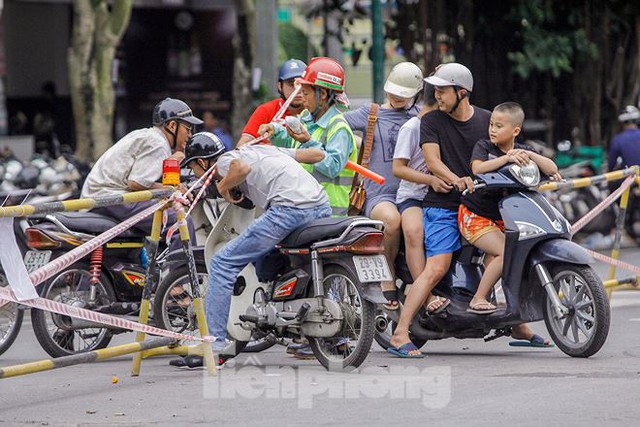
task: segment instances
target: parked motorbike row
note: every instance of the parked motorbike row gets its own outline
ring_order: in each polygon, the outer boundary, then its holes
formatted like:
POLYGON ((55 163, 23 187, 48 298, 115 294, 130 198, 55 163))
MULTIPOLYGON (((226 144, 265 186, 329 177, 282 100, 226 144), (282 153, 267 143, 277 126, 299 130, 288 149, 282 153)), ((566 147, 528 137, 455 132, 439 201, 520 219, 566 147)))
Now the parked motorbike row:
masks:
MULTIPOLYGON (((476 315, 465 311, 483 273, 481 253, 467 244, 456 254, 450 270, 433 292, 453 302, 440 314, 418 313, 411 327, 412 339, 419 348, 430 339, 457 338, 482 338, 486 340, 509 335, 514 325, 543 319, 555 344, 566 354, 576 357, 590 357, 604 345, 609 330, 610 312, 602 282, 588 265, 591 259, 581 247, 571 241, 570 222, 535 189, 541 180, 538 168, 532 164, 526 167, 508 166, 496 172, 478 176, 478 184, 506 193, 500 208, 506 227, 506 256, 502 284, 505 301, 493 315, 476 315)), ((379 282, 391 277, 383 255, 381 222, 362 217, 319 219, 293 232, 264 263, 272 268, 263 271, 250 265, 242 271, 235 285, 227 328, 231 339, 236 343, 232 356, 252 344, 260 350, 286 338, 307 337, 318 361, 328 369, 353 369, 365 360, 374 338, 384 347, 389 345, 385 335, 397 320, 397 312, 375 311, 380 302, 379 282)), ((86 259, 79 261, 45 283, 40 293, 43 297, 105 313, 136 316, 144 279, 144 234, 131 229, 86 259)), ((35 219, 26 232, 28 251, 25 255, 29 268, 36 268, 114 225, 113 219, 92 213, 59 213, 35 219)), ((198 329, 192 303, 192 284, 180 253, 165 253, 160 256, 161 279, 153 297, 153 320, 160 328, 196 334, 198 329)), ((215 200, 202 200, 192 213, 199 243, 195 256, 201 288, 207 285, 206 259, 244 230, 255 219, 255 211, 215 200)), ((54 357, 106 347, 113 335, 123 331, 35 309, 32 313, 33 327, 39 342, 48 353, 54 357)), ((19 328, 20 306, 9 304, 0 309, 0 355, 11 343, 19 328)), ((402 257, 398 261, 398 286, 404 292, 412 281, 402 257)))

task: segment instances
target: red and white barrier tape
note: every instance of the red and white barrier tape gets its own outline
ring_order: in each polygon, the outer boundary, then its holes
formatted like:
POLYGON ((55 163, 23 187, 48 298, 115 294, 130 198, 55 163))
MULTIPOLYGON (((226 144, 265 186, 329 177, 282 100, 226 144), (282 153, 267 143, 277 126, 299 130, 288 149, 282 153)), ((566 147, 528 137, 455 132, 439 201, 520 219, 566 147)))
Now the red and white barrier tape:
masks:
POLYGON ((295 89, 294 90, 286 100, 281 107, 276 113, 272 119, 271 121, 277 121, 283 118, 284 114, 294 99, 300 91, 302 87, 301 85, 295 85, 295 89))
POLYGON ((632 272, 636 274, 640 275, 640 267, 621 261, 599 253, 588 249, 585 250, 596 259, 603 262, 613 265, 632 272))
POLYGON ((147 334, 155 335, 172 338, 179 340, 202 341, 212 342, 215 337, 208 336, 203 338, 161 329, 122 318, 81 308, 42 298, 37 298, 24 301, 18 301, 15 296, 12 290, 6 287, 0 287, 0 298, 31 307, 72 317, 103 324, 118 328, 130 330, 147 334))
POLYGON ((635 176, 630 176, 623 182, 619 188, 612 193, 583 217, 577 221, 572 226, 572 234, 577 233, 581 229, 590 221, 596 216, 598 215, 612 203, 634 182, 635 176))
MULTIPOLYGON (((200 199, 204 195, 207 188, 210 184, 214 177, 217 169, 217 163, 212 166, 199 178, 197 182, 192 185, 189 190, 185 195, 191 192, 196 186, 199 183, 205 178, 206 178, 194 200, 190 202, 191 205, 188 211, 186 212, 184 220, 180 222, 179 221, 174 224, 167 230, 166 237, 166 243, 169 244, 172 237, 181 225, 186 224, 186 219, 191 213, 194 208, 200 199)), ((181 205, 189 204, 185 202, 181 205)), ((174 210, 176 207, 175 202, 174 204, 174 210)))

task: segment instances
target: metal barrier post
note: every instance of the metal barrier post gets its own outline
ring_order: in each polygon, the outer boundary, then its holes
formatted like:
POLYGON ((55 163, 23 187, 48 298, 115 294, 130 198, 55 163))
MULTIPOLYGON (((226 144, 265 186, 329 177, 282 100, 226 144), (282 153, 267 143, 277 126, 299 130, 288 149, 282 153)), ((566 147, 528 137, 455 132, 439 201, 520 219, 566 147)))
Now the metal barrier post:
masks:
MULTIPOLYGON (((145 277, 145 283, 142 296, 139 318, 139 322, 143 324, 148 324, 150 305, 152 290, 156 288, 159 281, 159 276, 157 268, 157 255, 159 243, 161 236, 161 230, 163 213, 164 209, 159 209, 154 214, 151 232, 149 250, 149 260, 145 277)), ((138 351, 133 358, 131 372, 131 376, 138 376, 140 372, 142 353, 138 351)), ((141 332, 136 333, 136 342, 143 342, 145 338, 145 334, 141 332)))
MULTIPOLYGON (((624 223, 626 215, 626 211, 628 204, 631 187, 628 187, 622 194, 620 200, 620 208, 616 223, 614 243, 611 252, 611 258, 618 260, 619 255, 622 235, 624 227, 624 223)), ((612 264, 610 267, 609 272, 608 280, 615 280, 616 266, 612 264)), ((607 289, 608 297, 611 299, 613 287, 607 289)))
MULTIPOLYGON (((186 221, 186 215, 183 207, 179 202, 174 202, 174 207, 179 227, 180 236, 187 261, 190 281, 192 285, 193 303, 199 330, 201 338, 209 335, 207 323, 202 297, 201 288, 190 240, 190 235, 186 221)), ((213 351, 211 343, 206 342, 202 342, 201 346, 205 365, 209 375, 216 375, 217 357, 214 357, 213 351)))
POLYGON ((143 350, 164 346, 176 341, 172 338, 163 337, 141 342, 136 342, 98 350, 70 355, 53 359, 46 359, 40 361, 0 368, 0 379, 60 368, 82 363, 89 363, 136 352, 140 353, 143 350))

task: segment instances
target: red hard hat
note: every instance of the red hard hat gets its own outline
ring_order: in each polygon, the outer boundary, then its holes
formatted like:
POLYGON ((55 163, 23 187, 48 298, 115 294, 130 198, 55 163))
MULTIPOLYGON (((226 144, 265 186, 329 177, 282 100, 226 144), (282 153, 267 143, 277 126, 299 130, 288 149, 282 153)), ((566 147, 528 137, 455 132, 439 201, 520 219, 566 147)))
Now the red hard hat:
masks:
POLYGON ((311 59, 303 75, 295 81, 301 84, 305 84, 323 87, 340 93, 344 91, 345 81, 345 73, 343 67, 334 59, 326 57, 316 57, 311 59))

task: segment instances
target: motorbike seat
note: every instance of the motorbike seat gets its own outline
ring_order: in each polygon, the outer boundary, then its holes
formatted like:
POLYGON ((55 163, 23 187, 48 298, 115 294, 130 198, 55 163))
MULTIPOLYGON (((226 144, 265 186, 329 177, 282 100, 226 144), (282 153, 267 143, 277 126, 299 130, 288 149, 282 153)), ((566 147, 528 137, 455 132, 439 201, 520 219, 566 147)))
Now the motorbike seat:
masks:
POLYGON ((279 245, 279 247, 286 248, 296 248, 305 247, 317 241, 337 237, 346 230, 349 225, 356 220, 369 219, 365 217, 351 216, 353 217, 328 217, 315 220, 295 230, 286 237, 279 245))
MULTIPOLYGON (((90 212, 60 212, 51 214, 66 227, 72 231, 95 235, 100 234, 114 227, 120 223, 116 219, 101 214, 90 212)), ((135 228, 131 228, 116 236, 119 238, 131 238, 138 239, 146 237, 146 232, 135 228)))

